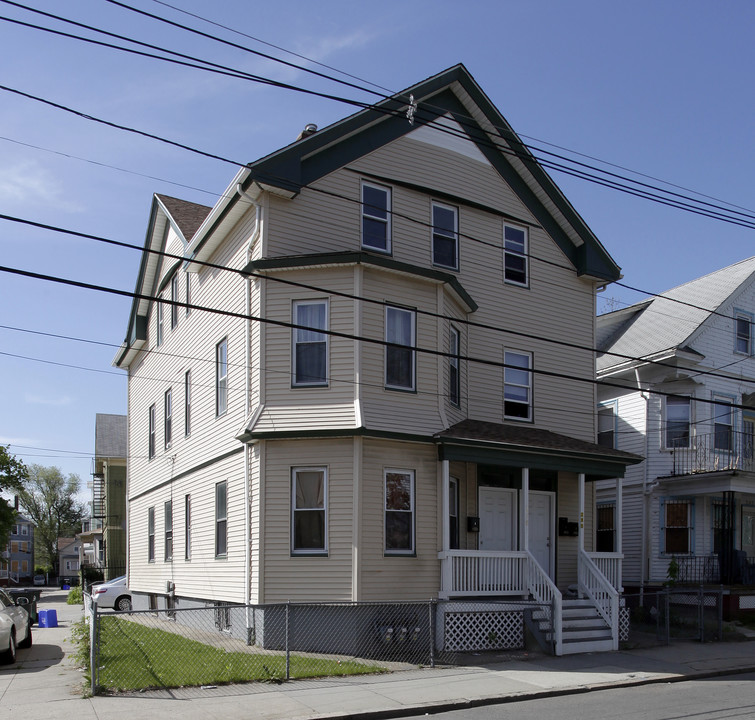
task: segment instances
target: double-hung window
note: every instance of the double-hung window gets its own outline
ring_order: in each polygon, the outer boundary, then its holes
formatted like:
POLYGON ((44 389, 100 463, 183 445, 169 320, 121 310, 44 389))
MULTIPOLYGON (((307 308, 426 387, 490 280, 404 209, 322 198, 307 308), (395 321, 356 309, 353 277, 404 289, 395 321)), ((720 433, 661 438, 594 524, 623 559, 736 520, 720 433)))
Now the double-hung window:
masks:
POLYGON ((388 469, 384 470, 384 548, 385 554, 414 554, 415 518, 415 475, 413 470, 388 469))
POLYGON ((504 351, 504 417, 508 418, 528 420, 532 420, 532 356, 528 353, 504 351))
POLYGON ((185 495, 184 509, 185 513, 184 517, 185 521, 185 559, 187 560, 191 559, 191 539, 192 541, 191 532, 192 527, 191 506, 191 497, 190 493, 185 495))
POLYGON ((171 329, 175 329, 178 325, 179 309, 179 282, 178 275, 174 274, 171 280, 171 329))
POLYGON ((362 201, 362 247, 381 251, 391 253, 391 220, 390 216, 391 192, 389 188, 364 182, 361 189, 362 201))
POLYGON ((610 553, 615 551, 615 503, 598 503, 596 507, 597 515, 596 540, 596 551, 610 553))
POLYGON ((458 212, 457 208, 433 202, 432 207, 432 242, 433 264, 438 266, 458 270, 458 212))
POLYGON ((228 393, 228 354, 227 337, 217 344, 216 349, 216 416, 221 416, 227 411, 228 393))
POLYGON ((173 557, 173 524, 172 501, 167 501, 164 505, 164 555, 165 561, 170 561, 173 557))
POLYGON ((688 448, 690 444, 691 412, 691 402, 689 397, 668 396, 665 400, 666 419, 665 446, 670 449, 677 448, 688 448))
POLYGON ((164 446, 166 450, 171 447, 172 439, 172 389, 170 388, 165 392, 164 401, 164 446))
POLYGON ((155 457, 156 445, 156 407, 154 404, 149 407, 148 418, 148 458, 151 459, 155 457))
POLYGON ((668 555, 685 554, 691 554, 693 550, 692 536, 694 528, 694 500, 667 498, 662 501, 662 520, 663 553, 668 555))
POLYGON ((460 404, 460 332, 455 328, 451 326, 449 338, 449 401, 454 405, 458 407, 460 404))
POLYGON ((227 554, 227 483, 224 481, 216 484, 215 489, 215 557, 225 557, 227 554))
POLYGON ((291 493, 291 554, 327 554, 327 472, 325 467, 292 468, 291 493))
POLYGON ((385 386, 392 389, 409 390, 415 390, 415 361, 416 314, 414 311, 387 305, 385 312, 385 340, 387 344, 385 351, 385 386))
POLYGON ((526 228, 505 224, 504 229, 504 282, 525 286, 528 284, 528 235, 526 228))
POLYGON ((752 331, 753 317, 750 313, 746 313, 742 311, 735 311, 735 352, 750 355, 752 354, 752 331))
POLYGON ((158 298, 156 306, 156 343, 158 347, 162 344, 164 335, 163 318, 163 305, 162 301, 158 298))
POLYGON ((191 370, 185 372, 184 387, 184 415, 185 426, 184 428, 186 438, 191 434, 191 405, 192 401, 191 390, 191 370))
POLYGON ((714 433, 714 449, 720 451, 730 451, 734 449, 733 425, 734 411, 731 405, 731 398, 714 395, 712 398, 715 404, 712 406, 714 433))
POLYGON ((155 558, 155 507, 148 507, 148 531, 147 535, 148 543, 148 562, 154 562, 155 558))
POLYGON ((295 301, 293 305, 293 324, 301 327, 293 328, 293 343, 292 358, 294 386, 324 386, 328 384, 328 335, 323 332, 328 330, 328 303, 325 299, 316 301, 295 301))
POLYGON ((614 404, 598 406, 598 423, 597 440, 599 445, 610 448, 615 448, 615 435, 616 413, 614 404))

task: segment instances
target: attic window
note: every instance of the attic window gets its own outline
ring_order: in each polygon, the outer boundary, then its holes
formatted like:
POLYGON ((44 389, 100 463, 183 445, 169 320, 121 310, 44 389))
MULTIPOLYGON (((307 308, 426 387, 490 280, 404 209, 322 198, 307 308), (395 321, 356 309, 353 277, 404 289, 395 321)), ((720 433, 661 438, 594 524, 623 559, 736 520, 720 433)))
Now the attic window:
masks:
POLYGON ((362 183, 362 247, 391 253, 390 195, 390 188, 371 184, 362 183))
POLYGON ((528 286, 528 241, 526 228, 518 227, 506 224, 504 228, 504 282, 524 286, 528 286))

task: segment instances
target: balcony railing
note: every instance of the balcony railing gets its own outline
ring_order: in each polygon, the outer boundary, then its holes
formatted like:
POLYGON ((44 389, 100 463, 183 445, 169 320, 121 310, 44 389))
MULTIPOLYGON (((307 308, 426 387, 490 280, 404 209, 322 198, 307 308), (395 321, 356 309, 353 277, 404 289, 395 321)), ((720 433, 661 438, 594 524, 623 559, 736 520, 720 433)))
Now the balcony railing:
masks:
POLYGON ((622 579, 622 573, 623 553, 608 553, 588 552, 586 554, 605 577, 611 585, 614 588, 619 592, 623 592, 622 579))
POLYGON ((527 571, 528 557, 525 551, 494 552, 458 550, 449 550, 438 555, 442 561, 440 597, 476 596, 527 595, 527 571))
POLYGON ((729 470, 738 470, 755 472, 755 449, 752 435, 733 431, 726 428, 713 433, 693 436, 688 439, 689 447, 676 447, 672 449, 673 463, 672 476, 729 470))

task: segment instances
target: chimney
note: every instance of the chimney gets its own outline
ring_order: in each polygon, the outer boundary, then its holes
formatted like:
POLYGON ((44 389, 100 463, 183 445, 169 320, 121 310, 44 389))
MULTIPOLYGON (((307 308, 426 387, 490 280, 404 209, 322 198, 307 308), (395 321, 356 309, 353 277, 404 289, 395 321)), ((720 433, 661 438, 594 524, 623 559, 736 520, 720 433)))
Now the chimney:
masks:
POLYGON ((305 138, 316 133, 318 129, 317 125, 313 123, 308 123, 305 127, 301 132, 297 138, 297 141, 305 138))

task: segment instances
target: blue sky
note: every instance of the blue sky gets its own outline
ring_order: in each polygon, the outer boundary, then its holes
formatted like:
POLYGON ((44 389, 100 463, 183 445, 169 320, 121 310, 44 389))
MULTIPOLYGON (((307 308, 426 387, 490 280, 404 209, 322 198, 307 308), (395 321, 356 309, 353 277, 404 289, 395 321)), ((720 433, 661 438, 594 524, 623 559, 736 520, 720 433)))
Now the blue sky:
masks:
MULTIPOLYGON (((170 4, 397 91, 461 61, 524 140, 542 148, 548 142, 745 207, 755 207, 755 137, 752 132, 755 4, 748 2, 591 2, 386 0, 378 6, 356 2, 274 2, 172 0, 170 4)), ((1 84, 104 119, 149 132, 228 158, 248 163, 292 141, 307 122, 324 126, 354 111, 349 105, 97 47, 0 20, 1 84)), ((68 114, 0 89, 0 214, 137 244, 144 242, 152 193, 157 192, 212 206, 235 173, 235 167, 68 114)), ((126 413, 126 375, 110 365, 125 332, 130 300, 0 272, 0 441, 24 461, 52 465, 90 479, 95 413, 126 413)), ((619 264, 629 285, 658 292, 754 254, 752 230, 671 209, 553 171, 553 178, 619 264)), ((277 80, 367 102, 375 97, 175 29, 102 0, 28 0, 34 8, 277 80)), ((133 291, 140 254, 0 219, 0 265, 133 291)), ((131 5, 295 62, 301 60, 180 13, 156 0, 132 0, 131 5)), ((92 37, 96 36, 0 1, 0 16, 92 37)), ((645 297, 614 286, 604 293, 614 309, 645 297)))

